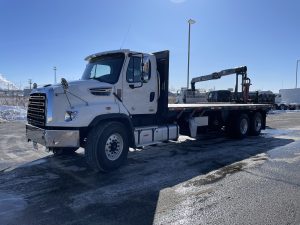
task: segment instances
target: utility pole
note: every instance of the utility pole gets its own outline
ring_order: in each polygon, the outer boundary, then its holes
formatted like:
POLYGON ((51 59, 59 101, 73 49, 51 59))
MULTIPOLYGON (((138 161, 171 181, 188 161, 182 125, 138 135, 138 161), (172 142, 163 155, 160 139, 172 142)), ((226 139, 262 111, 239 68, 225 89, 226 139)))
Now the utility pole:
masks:
POLYGON ((54 84, 58 83, 57 82, 56 75, 56 70, 57 70, 56 66, 53 67, 54 73, 54 84))
POLYGON ((28 81, 30 86, 30 90, 31 90, 32 80, 33 79, 29 79, 28 81))
POLYGON ((187 76, 187 91, 189 88, 189 72, 190 56, 190 36, 191 24, 193 24, 197 21, 190 19, 188 21, 189 26, 188 35, 188 61, 187 76))
POLYGON ((300 60, 299 58, 296 62, 296 89, 297 87, 297 76, 298 68, 298 64, 300 60))

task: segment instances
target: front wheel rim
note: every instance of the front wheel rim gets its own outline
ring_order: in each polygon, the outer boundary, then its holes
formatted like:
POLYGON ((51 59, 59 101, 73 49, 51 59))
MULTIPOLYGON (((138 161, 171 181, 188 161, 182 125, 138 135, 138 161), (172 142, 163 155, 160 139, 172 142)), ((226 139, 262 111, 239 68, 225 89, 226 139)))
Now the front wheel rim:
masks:
POLYGON ((115 134, 111 134, 107 140, 105 146, 105 152, 106 156, 109 160, 113 161, 118 159, 122 153, 124 144, 123 139, 121 135, 117 133, 113 133, 115 134))

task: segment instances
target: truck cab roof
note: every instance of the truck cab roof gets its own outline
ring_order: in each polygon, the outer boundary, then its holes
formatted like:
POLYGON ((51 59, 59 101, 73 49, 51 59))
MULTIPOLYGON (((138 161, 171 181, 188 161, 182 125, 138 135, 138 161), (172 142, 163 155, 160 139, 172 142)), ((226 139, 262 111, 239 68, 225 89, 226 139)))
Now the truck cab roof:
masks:
MULTIPOLYGON (((134 54, 143 54, 140 52, 132 51, 128 49, 120 49, 118 50, 106 51, 93 54, 86 57, 85 60, 88 61, 96 57, 103 56, 101 55, 113 54, 118 53, 131 54, 129 53, 134 54)), ((149 55, 151 54, 143 53, 145 55, 149 55)))

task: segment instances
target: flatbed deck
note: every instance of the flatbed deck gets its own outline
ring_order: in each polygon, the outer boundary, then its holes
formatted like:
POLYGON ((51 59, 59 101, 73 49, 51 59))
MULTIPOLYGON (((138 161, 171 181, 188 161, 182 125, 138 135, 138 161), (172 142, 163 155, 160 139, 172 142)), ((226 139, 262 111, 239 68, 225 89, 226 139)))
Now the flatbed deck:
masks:
POLYGON ((178 111, 203 110, 223 110, 221 109, 228 110, 234 110, 253 109, 253 110, 257 109, 261 109, 266 110, 271 109, 272 106, 268 104, 252 104, 246 103, 248 104, 238 103, 200 103, 196 104, 168 104, 168 107, 169 111, 178 111))

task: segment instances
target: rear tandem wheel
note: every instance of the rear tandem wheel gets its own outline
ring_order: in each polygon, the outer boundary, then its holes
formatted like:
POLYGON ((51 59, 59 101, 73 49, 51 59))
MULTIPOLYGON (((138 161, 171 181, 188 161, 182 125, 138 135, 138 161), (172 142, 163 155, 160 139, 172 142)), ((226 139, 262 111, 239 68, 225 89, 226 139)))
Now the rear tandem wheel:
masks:
POLYGON ((238 115, 237 119, 232 119, 230 124, 229 127, 229 131, 231 136, 235 138, 242 138, 246 137, 249 131, 249 118, 247 114, 241 113, 243 114, 238 115))
POLYGON ((263 118, 261 113, 257 112, 251 117, 250 125, 250 129, 249 134, 253 136, 258 136, 261 132, 262 127, 263 123, 263 118))

